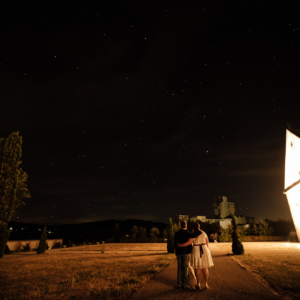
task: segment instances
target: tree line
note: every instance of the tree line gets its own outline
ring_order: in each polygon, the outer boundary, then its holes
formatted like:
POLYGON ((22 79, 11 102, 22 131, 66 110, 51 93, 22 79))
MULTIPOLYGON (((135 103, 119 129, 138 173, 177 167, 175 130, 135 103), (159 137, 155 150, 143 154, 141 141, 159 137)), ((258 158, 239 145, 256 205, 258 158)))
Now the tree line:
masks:
POLYGON ((118 223, 116 223, 113 228, 112 233, 112 237, 105 240, 106 243, 114 243, 112 242, 119 243, 117 242, 124 243, 143 243, 164 242, 164 238, 165 240, 167 236, 167 231, 168 230, 164 229, 160 231, 157 227, 153 226, 150 230, 141 226, 139 227, 135 225, 128 231, 130 232, 124 233, 120 228, 118 223))
MULTIPOLYGON (((275 236, 280 236, 287 240, 291 231, 295 230, 294 224, 292 220, 284 220, 280 219, 275 221, 269 219, 265 219, 258 222, 254 224, 250 224, 249 226, 239 226, 235 224, 236 228, 237 228, 240 240, 243 241, 246 236, 258 236, 262 237, 275 236)), ((215 223, 201 222, 200 220, 196 222, 199 223, 201 228, 207 235, 211 241, 216 240, 220 242, 232 242, 232 235, 234 231, 232 223, 225 228, 220 227, 215 223)), ((174 251, 174 244, 173 246, 174 235, 180 228, 180 223, 175 222, 170 217, 167 230, 168 242, 168 251, 174 251)), ((190 221, 187 221, 187 226, 189 231, 192 232, 194 222, 190 221)))
MULTIPOLYGON (((270 236, 279 236, 283 237, 288 240, 291 231, 296 230, 292 221, 282 220, 280 219, 276 221, 268 220, 270 219, 266 219, 258 222, 259 223, 251 224, 248 226, 239 226, 239 231, 242 242, 247 236, 267 237, 270 236)), ((230 225, 226 228, 221 227, 218 234, 218 238, 220 242, 227 242, 231 241, 232 225, 230 225)))

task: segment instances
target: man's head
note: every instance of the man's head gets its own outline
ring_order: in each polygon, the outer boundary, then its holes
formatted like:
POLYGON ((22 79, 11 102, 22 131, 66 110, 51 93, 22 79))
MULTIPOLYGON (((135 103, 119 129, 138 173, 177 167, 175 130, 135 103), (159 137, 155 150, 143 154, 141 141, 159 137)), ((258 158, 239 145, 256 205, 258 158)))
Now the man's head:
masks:
POLYGON ((181 223, 181 227, 182 229, 186 229, 187 227, 187 222, 186 221, 182 221, 181 223))

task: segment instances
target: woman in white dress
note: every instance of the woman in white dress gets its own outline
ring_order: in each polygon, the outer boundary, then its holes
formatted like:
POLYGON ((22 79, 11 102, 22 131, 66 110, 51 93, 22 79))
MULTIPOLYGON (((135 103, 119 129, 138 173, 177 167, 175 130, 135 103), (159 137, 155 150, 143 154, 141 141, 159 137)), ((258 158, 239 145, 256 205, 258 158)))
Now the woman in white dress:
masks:
POLYGON ((201 268, 203 275, 205 284, 205 288, 209 288, 208 284, 208 280, 209 274, 208 267, 214 266, 211 254, 209 248, 209 243, 208 238, 205 232, 200 229, 200 224, 194 222, 194 234, 201 232, 201 234, 195 238, 190 238, 186 243, 182 244, 178 244, 179 247, 185 247, 193 243, 193 248, 191 253, 191 257, 190 264, 195 270, 197 280, 197 284, 196 288, 200 290, 200 280, 201 268))

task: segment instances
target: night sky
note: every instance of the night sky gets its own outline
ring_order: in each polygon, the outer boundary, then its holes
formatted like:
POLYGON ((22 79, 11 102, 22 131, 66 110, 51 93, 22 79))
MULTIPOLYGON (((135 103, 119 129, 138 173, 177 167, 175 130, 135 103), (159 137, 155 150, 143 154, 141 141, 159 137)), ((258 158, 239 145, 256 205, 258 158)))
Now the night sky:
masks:
POLYGON ((236 213, 258 218, 287 219, 291 216, 284 190, 285 133, 287 120, 293 128, 299 128, 300 90, 300 1, 265 2, 261 1, 102 1, 96 8, 83 3, 76 7, 26 7, 16 10, 2 11, 0 54, 0 136, 5 137, 17 130, 23 138, 22 168, 29 174, 28 185, 32 197, 13 219, 24 222, 56 224, 89 222, 110 219, 123 220, 131 218, 165 222, 176 214, 202 215, 213 218, 213 196, 223 194, 236 205, 236 213))

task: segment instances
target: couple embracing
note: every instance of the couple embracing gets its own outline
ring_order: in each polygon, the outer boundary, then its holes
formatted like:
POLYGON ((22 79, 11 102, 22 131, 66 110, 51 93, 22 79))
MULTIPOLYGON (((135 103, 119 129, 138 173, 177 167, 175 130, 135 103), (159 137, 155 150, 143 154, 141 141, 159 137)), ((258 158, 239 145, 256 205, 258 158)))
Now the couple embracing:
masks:
POLYGON ((189 233, 187 229, 187 224, 184 220, 181 224, 181 230, 175 233, 175 240, 174 238, 177 259, 178 263, 177 280, 177 288, 186 288, 188 284, 193 288, 200 289, 200 283, 201 269, 203 274, 204 280, 204 288, 208 288, 208 277, 209 275, 208 268, 214 265, 211 254, 209 249, 209 245, 208 238, 205 232, 200 229, 200 224, 194 223, 193 233, 189 233), (196 275, 196 281, 194 275, 194 271, 196 275))

